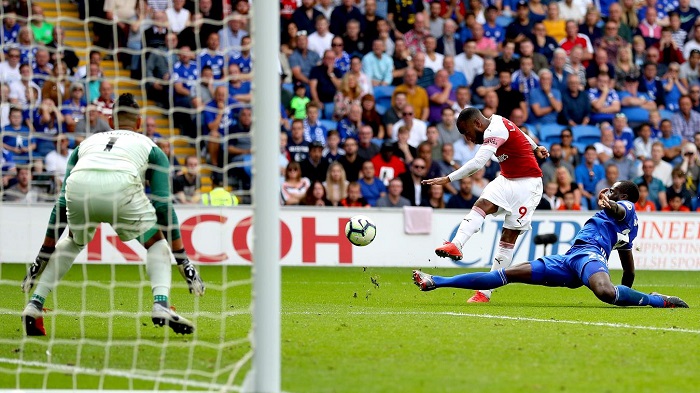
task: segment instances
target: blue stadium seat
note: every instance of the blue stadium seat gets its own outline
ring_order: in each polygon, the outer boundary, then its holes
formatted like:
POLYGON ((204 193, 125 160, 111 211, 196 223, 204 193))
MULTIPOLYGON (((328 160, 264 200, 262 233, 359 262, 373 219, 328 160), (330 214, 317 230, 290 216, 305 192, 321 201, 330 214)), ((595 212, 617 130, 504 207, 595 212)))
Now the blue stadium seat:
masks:
POLYGON ((600 131, 597 126, 587 125, 580 125, 572 128, 573 137, 575 142, 579 143, 588 144, 592 144, 600 141, 601 135, 600 131))
POLYGON ((333 115, 335 107, 333 102, 329 103, 325 103, 324 106, 322 115, 322 119, 331 119, 333 115))
POLYGON ((327 129, 325 130, 336 130, 337 128, 337 122, 333 121, 334 120, 321 119, 320 118, 319 123, 327 129))
POLYGON ((548 124, 542 125, 539 129, 538 136, 541 142, 545 142, 551 145, 551 143, 560 143, 561 141, 560 135, 562 130, 566 128, 565 126, 557 124, 548 124))
POLYGON ((395 87, 393 86, 376 86, 373 91, 374 93, 375 101, 378 113, 379 112, 382 114, 391 107, 391 100, 395 87))

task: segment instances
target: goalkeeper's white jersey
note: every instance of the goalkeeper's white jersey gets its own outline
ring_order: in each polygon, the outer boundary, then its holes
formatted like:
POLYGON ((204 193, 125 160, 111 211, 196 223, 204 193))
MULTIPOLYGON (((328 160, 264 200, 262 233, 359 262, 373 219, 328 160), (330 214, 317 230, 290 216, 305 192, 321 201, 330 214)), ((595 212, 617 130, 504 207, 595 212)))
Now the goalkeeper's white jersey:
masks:
POLYGON ((77 162, 71 173, 83 170, 112 171, 125 172, 140 178, 142 183, 145 179, 145 173, 148 168, 149 156, 152 150, 158 147, 151 139, 144 135, 133 131, 123 130, 115 130, 95 134, 86 139, 79 145, 77 162))

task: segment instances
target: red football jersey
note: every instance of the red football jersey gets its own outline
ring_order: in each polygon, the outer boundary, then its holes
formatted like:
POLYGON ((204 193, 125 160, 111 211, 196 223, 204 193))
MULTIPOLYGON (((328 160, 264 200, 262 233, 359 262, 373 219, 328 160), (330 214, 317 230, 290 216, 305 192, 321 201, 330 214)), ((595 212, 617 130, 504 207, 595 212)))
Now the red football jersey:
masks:
POLYGON ((509 179, 542 177, 542 172, 535 157, 532 146, 523 133, 512 121, 497 115, 492 115, 489 127, 485 130, 483 147, 493 150, 500 164, 501 173, 504 177, 509 179))

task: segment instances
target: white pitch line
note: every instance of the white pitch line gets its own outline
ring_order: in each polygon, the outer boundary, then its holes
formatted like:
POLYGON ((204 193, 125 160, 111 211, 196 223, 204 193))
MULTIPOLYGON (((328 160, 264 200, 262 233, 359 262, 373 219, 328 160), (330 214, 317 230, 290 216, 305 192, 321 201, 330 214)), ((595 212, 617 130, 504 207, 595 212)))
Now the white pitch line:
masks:
POLYGON ((147 375, 134 373, 129 372, 125 370, 105 369, 100 370, 96 369, 65 365, 34 361, 29 361, 18 359, 0 358, 0 363, 30 367, 36 367, 48 369, 54 371, 78 374, 101 376, 102 375, 125 378, 178 385, 214 390, 233 389, 231 390, 238 391, 242 390, 240 386, 228 386, 219 384, 196 381, 187 380, 169 377, 147 375))
POLYGON ((302 312, 283 312, 283 314, 296 315, 333 315, 335 316, 344 314, 377 316, 388 315, 437 315, 476 318, 534 322, 567 324, 632 329, 671 332, 687 333, 700 335, 700 329, 673 328, 649 326, 632 325, 620 323, 598 322, 592 322, 568 320, 543 319, 537 318, 506 316, 502 315, 482 314, 465 313, 455 312, 421 312, 417 311, 397 312, 393 311, 381 312, 362 312, 334 313, 306 311, 302 312))

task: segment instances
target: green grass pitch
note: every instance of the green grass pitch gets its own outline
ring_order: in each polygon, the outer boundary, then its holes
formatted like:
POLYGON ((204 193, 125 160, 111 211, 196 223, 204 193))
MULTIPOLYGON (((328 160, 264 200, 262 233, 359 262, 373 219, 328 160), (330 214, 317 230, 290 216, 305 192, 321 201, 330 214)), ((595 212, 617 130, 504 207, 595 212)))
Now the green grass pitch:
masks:
MULTIPOLYGON (((444 289, 422 294, 411 282, 411 268, 345 268, 287 267, 282 269, 283 286, 282 319, 282 363, 283 391, 293 392, 698 392, 700 381, 700 272, 637 272, 635 288, 647 292, 655 291, 681 296, 692 308, 688 309, 617 308, 600 303, 586 288, 574 290, 513 285, 497 290, 490 304, 466 305, 467 291, 444 289)), ((83 388, 200 390, 225 384, 232 368, 250 349, 246 338, 251 325, 249 267, 201 267, 201 275, 209 285, 206 296, 195 300, 188 292, 174 269, 172 302, 185 317, 198 310, 196 336, 182 337, 152 326, 149 316, 151 297, 143 266, 75 266, 65 280, 80 285, 87 274, 89 287, 63 285, 57 292, 59 309, 70 313, 63 315, 48 312, 45 325, 55 339, 35 338, 23 342, 19 316, 27 297, 17 287, 24 274, 24 265, 0 265, 0 389, 49 387, 59 389, 83 388), (89 375, 70 373, 77 366, 90 370, 109 369, 147 377, 130 379, 121 374, 89 375), (61 367, 45 373, 39 365, 48 362, 61 367), (222 282, 244 281, 221 291, 222 282), (13 360, 25 362, 18 377, 13 360), (132 342, 138 334, 143 341, 139 347, 132 342), (88 317, 77 317, 80 310, 88 310, 88 317), (109 290, 112 282, 127 286, 109 290), (110 320, 109 309, 120 311, 110 320), (179 381, 186 379, 194 384, 187 386, 179 381), (87 339, 80 343, 81 328, 87 339)), ((456 269, 425 269, 430 272, 450 275, 464 272, 456 269)), ((234 382, 240 385, 248 368, 246 363, 234 382)), ((53 294, 45 307, 56 308, 53 294)), ((613 282, 619 282, 621 272, 613 272, 613 282)))

